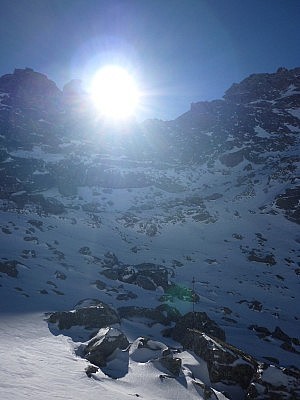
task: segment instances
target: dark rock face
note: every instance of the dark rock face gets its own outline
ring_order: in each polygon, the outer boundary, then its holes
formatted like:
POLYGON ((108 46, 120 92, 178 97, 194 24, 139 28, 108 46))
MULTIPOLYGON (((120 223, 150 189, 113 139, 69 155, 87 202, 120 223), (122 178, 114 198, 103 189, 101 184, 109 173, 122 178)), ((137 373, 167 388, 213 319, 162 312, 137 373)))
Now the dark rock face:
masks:
POLYGON ((175 309, 167 308, 159 306, 154 309, 143 307, 127 306, 118 308, 118 312, 121 318, 127 318, 125 319, 135 318, 148 319, 154 321, 153 323, 160 323, 164 325, 170 325, 170 323, 178 318, 178 311, 175 309))
MULTIPOLYGON (((291 337, 284 332, 280 327, 276 326, 273 332, 270 332, 267 328, 255 325, 252 325, 248 328, 256 332, 258 337, 265 340, 265 339, 270 340, 275 339, 282 342, 280 346, 282 348, 287 351, 295 353, 300 354, 300 353, 296 348, 296 346, 299 346, 300 342, 299 338, 291 337)), ((278 364, 278 361, 273 361, 278 364)))
POLYGON ((225 333, 214 321, 209 318, 205 312, 199 312, 191 313, 191 312, 179 318, 173 330, 172 336, 174 340, 178 341, 182 344, 182 341, 191 329, 194 329, 203 332, 212 337, 218 338, 225 341, 225 333))
POLYGON ((18 274, 19 273, 17 267, 18 263, 16 260, 12 260, 10 261, 4 261, 0 262, 0 273, 3 273, 11 277, 16 278, 17 278, 18 274))
POLYGON ((163 266, 150 263, 147 263, 135 265, 125 265, 117 260, 116 260, 113 266, 109 266, 109 268, 105 268, 101 273, 109 279, 118 280, 122 282, 129 283, 139 286, 146 290, 150 290, 154 291, 157 287, 161 287, 165 289, 169 286, 169 270, 163 266))
POLYGON ((119 330, 115 328, 105 328, 100 330, 96 336, 92 339, 84 349, 83 356, 88 360, 95 365, 99 367, 105 367, 107 362, 108 357, 117 349, 124 350, 128 349, 129 343, 124 333, 119 330))
POLYGON ((277 400, 286 399, 295 400, 300 398, 300 371, 298 370, 281 368, 270 365, 264 364, 260 366, 258 371, 254 376, 248 388, 245 399, 257 400, 261 399, 268 400, 277 400))
POLYGON ((119 318, 116 312, 104 303, 99 302, 97 305, 88 307, 79 308, 73 311, 69 311, 55 312, 49 315, 48 319, 47 319, 49 323, 53 324, 57 323, 60 330, 69 329, 73 326, 83 326, 89 329, 94 328, 98 329, 112 325, 119 322, 119 318))
POLYGON ((273 255, 273 254, 262 255, 258 254, 253 250, 254 251, 251 251, 248 257, 249 260, 261 263, 264 263, 271 266, 276 264, 276 261, 273 255))
POLYGON ((257 369, 257 362, 250 356, 231 346, 225 343, 225 333, 221 328, 204 313, 189 313, 182 317, 177 323, 172 333, 172 337, 183 345, 187 349, 193 350, 196 354, 206 361, 210 378, 213 383, 221 382, 228 385, 238 385, 245 390, 249 387, 251 381, 257 369))
POLYGON ((162 365, 164 367, 172 374, 178 377, 181 371, 182 362, 180 358, 178 358, 170 356, 165 356, 160 359, 160 362, 162 365))
POLYGON ((0 91, 7 93, 9 96, 6 103, 8 106, 35 107, 42 109, 49 105, 49 101, 52 101, 52 104, 61 97, 61 93, 54 82, 50 80, 43 74, 34 71, 30 68, 26 68, 24 69, 15 69, 14 73, 5 75, 0 78, 0 91))
MULTIPOLYGON (((253 358, 253 357, 215 337, 214 339, 203 333, 197 330, 187 329, 179 342, 187 349, 189 349, 206 361, 211 382, 216 384, 221 383, 228 386, 228 390, 232 387, 239 386, 245 394, 245 399, 250 399, 255 400, 264 399, 268 400, 295 399, 299 398, 300 392, 299 388, 300 376, 300 370, 292 368, 289 369, 261 363, 253 358)), ((281 329, 277 327, 271 337, 277 337, 281 340, 289 340, 281 329)), ((262 331, 264 335, 271 333, 262 328, 256 327, 257 331, 262 331)))
POLYGON ((275 201, 275 205, 279 208, 283 210, 284 210, 286 216, 289 220, 298 224, 300 224, 300 187, 298 186, 296 187, 291 189, 287 189, 285 193, 278 196, 276 200, 275 201))
POLYGON ((297 68, 290 70, 284 68, 280 68, 276 73, 269 74, 265 73, 259 74, 254 74, 245 79, 240 84, 233 84, 230 89, 227 90, 224 97, 227 101, 238 103, 248 103, 256 100, 259 98, 265 101, 270 101, 278 98, 283 91, 287 91, 292 84, 299 88, 300 86, 300 68, 297 68))
POLYGON ((207 362, 209 374, 211 381, 215 383, 220 382, 231 385, 235 385, 238 384, 242 389, 247 389, 256 371, 256 362, 251 357, 228 345, 223 342, 211 338, 205 334, 198 331, 189 329, 181 340, 181 342, 184 347, 192 350, 203 359, 207 362))
POLYGON ((49 80, 45 75, 34 71, 29 68, 24 69, 16 69, 13 74, 9 74, 5 75, 0 78, 0 92, 2 95, 0 103, 0 131, 5 134, 9 146, 31 145, 34 143, 41 143, 41 141, 45 144, 54 140, 53 134, 58 132, 57 123, 60 119, 61 103, 62 94, 53 81, 49 80))

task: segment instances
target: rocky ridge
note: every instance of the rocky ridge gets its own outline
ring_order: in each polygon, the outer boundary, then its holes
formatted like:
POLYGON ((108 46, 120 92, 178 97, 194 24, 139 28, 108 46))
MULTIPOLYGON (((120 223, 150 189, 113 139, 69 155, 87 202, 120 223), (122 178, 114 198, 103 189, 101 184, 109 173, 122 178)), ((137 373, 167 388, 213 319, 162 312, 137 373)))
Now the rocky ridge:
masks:
MULTIPOLYGON (((90 335, 89 340, 79 345, 76 351, 78 355, 85 358, 91 363, 86 369, 87 376, 97 378, 99 367, 103 373, 115 379, 123 377, 128 373, 130 359, 141 363, 150 362, 161 367, 164 373, 160 375, 160 379, 183 377, 185 372, 182 363, 181 352, 187 350, 191 351, 205 361, 211 382, 211 388, 193 376, 193 382, 201 387, 204 400, 216 395, 214 390, 226 387, 224 392, 229 399, 234 398, 239 387, 239 398, 250 399, 271 399, 279 398, 295 399, 300 395, 299 386, 300 375, 299 370, 279 368, 269 364, 257 361, 253 357, 226 343, 224 331, 204 313, 191 313, 177 317, 177 322, 170 332, 173 339, 182 344, 183 348, 174 349, 162 343, 146 337, 138 337, 131 344, 120 328, 121 319, 114 320, 118 311, 111 309, 108 305, 99 303, 90 307, 78 308, 74 311, 52 313, 47 319, 51 330, 53 330, 53 324, 57 324, 58 330, 72 336, 69 330, 79 325, 83 326, 88 332, 92 328, 101 329, 90 335), (116 360, 123 365, 116 370, 109 366, 116 360), (99 315, 96 320, 94 314, 95 307, 99 315), (289 385, 283 386, 282 381, 288 381, 289 385), (276 379, 272 378, 272 374, 276 374, 276 379)), ((155 321, 160 322, 159 317, 155 321)), ((128 319, 127 315, 122 317, 128 319)))

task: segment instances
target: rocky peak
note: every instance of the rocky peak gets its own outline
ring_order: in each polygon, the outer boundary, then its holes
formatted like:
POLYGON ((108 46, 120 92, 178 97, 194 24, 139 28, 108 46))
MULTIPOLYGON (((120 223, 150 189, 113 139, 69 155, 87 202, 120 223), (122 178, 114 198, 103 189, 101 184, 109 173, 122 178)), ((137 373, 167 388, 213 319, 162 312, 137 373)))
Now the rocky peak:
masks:
POLYGON ((13 74, 6 74, 0 78, 0 92, 8 94, 7 95, 6 105, 9 106, 23 108, 33 108, 31 107, 42 109, 51 102, 56 101, 61 97, 61 92, 53 81, 49 80, 46 75, 35 71, 29 67, 24 69, 15 69, 13 74))
POLYGON ((248 77, 238 84, 234 84, 225 92, 224 99, 230 102, 234 102, 240 104, 245 104, 260 100, 270 101, 275 100, 281 97, 285 97, 289 95, 297 94, 299 97, 300 91, 300 68, 297 68, 289 70, 285 68, 281 67, 274 73, 265 73, 253 74, 248 77))

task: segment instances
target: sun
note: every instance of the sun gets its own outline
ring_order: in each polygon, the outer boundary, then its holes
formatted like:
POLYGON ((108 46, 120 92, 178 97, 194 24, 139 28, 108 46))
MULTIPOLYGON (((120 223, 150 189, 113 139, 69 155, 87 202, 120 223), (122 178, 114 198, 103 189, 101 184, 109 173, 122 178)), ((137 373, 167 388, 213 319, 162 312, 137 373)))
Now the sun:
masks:
POLYGON ((90 91, 93 102, 99 111, 104 117, 116 120, 128 118, 134 114, 138 105, 140 94, 136 83, 134 79, 127 70, 119 66, 113 65, 107 65, 96 72, 91 84, 90 91))

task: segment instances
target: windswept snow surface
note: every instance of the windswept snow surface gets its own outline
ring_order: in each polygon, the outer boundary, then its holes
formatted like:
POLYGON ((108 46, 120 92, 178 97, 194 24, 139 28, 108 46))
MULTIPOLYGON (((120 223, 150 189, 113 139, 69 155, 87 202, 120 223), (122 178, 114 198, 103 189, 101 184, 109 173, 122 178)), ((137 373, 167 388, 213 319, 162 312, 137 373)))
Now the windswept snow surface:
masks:
MULTIPOLYGON (((88 363, 83 359, 75 355, 71 339, 62 335, 56 337, 50 334, 46 324, 42 322, 44 316, 40 313, 31 313, 24 310, 21 314, 11 314, 1 317, 1 325, 0 332, 1 336, 0 347, 1 364, 0 371, 1 382, 0 387, 1 399, 9 400, 22 399, 70 399, 83 399, 92 400, 98 397, 105 400, 121 400, 139 397, 150 400, 161 398, 170 400, 187 398, 194 399, 202 399, 187 376, 177 380, 171 379, 160 380, 158 370, 150 363, 139 364, 133 361, 130 363, 129 372, 124 379, 114 380, 99 372, 96 379, 88 379, 84 371, 88 363)), ((226 399, 220 395, 219 399, 226 399)))
MULTIPOLYGON (((98 396, 105 400, 120 400, 138 397, 149 400, 161 398, 167 400, 182 399, 188 396, 189 399, 202 399, 198 388, 194 384, 195 380, 191 378, 189 371, 195 372, 200 369, 199 363, 190 353, 182 353, 183 366, 187 364, 187 373, 175 379, 162 376, 163 371, 158 370, 150 358, 134 360, 134 356, 130 360, 128 373, 124 378, 113 380, 100 371, 95 375, 95 379, 88 379, 84 371, 88 364, 87 361, 75 355, 74 344, 71 339, 64 335, 52 336, 43 320, 44 316, 41 312, 31 312, 25 309, 14 313, 3 314, 1 318, 0 335, 1 333, 0 350, 1 362, 0 373, 1 380, 0 387, 1 399, 9 400, 18 399, 83 399, 93 399, 98 396)), ((217 400, 226 400, 225 396, 215 390, 217 400)), ((117 360, 114 360, 114 368, 119 368, 117 360)))

